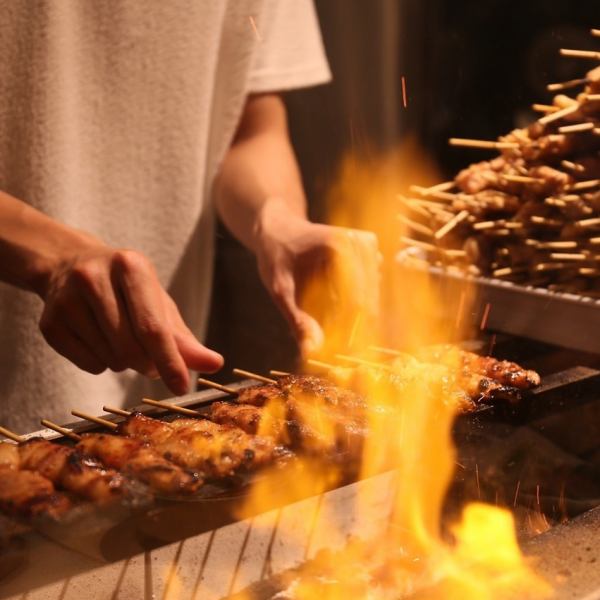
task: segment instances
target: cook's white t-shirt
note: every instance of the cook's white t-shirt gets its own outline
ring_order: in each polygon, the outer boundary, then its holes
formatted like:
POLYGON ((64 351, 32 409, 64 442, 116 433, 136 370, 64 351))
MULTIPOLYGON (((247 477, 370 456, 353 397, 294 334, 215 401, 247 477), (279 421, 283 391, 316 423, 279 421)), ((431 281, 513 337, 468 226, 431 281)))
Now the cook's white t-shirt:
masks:
MULTIPOLYGON (((138 249, 150 258, 190 327, 201 338, 204 333, 208 310, 213 252, 214 211, 209 198, 214 175, 230 143, 248 93, 273 91, 324 83, 330 76, 311 0, 104 0, 35 0, 4 3, 0 17, 0 188, 65 223, 93 233, 111 245, 138 249)), ((35 296, 0 283, 0 423, 19 431, 37 429, 40 417, 69 421, 69 408, 76 407, 98 415, 103 404, 135 403, 145 395, 164 396, 164 389, 133 373, 90 375, 78 369, 47 346, 37 327, 43 303, 35 296)))

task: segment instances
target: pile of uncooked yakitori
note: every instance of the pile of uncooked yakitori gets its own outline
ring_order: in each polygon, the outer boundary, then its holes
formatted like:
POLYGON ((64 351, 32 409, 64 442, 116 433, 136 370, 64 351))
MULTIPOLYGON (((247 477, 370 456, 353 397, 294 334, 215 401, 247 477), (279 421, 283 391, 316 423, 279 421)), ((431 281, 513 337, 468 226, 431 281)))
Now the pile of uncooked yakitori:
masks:
MULTIPOLYGON (((516 129, 495 141, 450 139, 452 145, 498 150, 500 156, 470 166, 459 173, 454 180, 428 188, 412 186, 413 197, 400 197, 405 209, 399 217, 404 226, 403 242, 410 260, 422 260, 454 270, 562 291, 600 297, 600 65, 579 79, 549 85, 548 90, 559 93, 550 105, 532 105, 543 116, 526 128, 516 129), (576 95, 566 95, 563 91, 571 89, 580 92, 576 95)), ((600 52, 577 50, 561 50, 562 55, 600 63, 600 52)), ((592 30, 593 35, 600 37, 600 30, 592 30)))

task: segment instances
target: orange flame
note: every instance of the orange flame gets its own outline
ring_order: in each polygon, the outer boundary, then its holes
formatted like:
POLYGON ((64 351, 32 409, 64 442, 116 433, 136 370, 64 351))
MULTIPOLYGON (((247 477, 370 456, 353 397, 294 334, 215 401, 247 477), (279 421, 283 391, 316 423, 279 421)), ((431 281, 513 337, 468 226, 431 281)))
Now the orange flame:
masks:
MULTIPOLYGON (((395 484, 387 527, 369 539, 353 541, 337 552, 318 555, 293 583, 291 597, 303 600, 346 600, 350 598, 458 598, 462 600, 505 597, 546 598, 551 588, 533 572, 518 548, 511 512, 481 503, 468 504, 459 523, 451 527, 452 541, 442 535, 442 509, 455 466, 455 453, 451 438, 452 422, 465 396, 457 384, 459 376, 458 352, 447 351, 443 359, 418 359, 399 351, 392 360, 383 361, 380 347, 391 347, 415 353, 436 343, 453 341, 465 333, 461 316, 449 324, 438 318, 440 304, 451 302, 467 313, 471 298, 470 289, 462 290, 459 298, 439 297, 426 272, 400 268, 394 259, 402 233, 397 194, 406 190, 409 183, 435 184, 435 170, 412 141, 386 159, 364 163, 351 157, 342 164, 341 175, 330 196, 332 224, 376 232, 384 261, 357 259, 355 248, 340 245, 335 267, 305 290, 304 308, 318 316, 324 328, 326 342, 313 365, 339 365, 329 371, 329 377, 359 390, 368 403, 360 409, 326 410, 313 399, 300 397, 296 417, 315 433, 316 445, 290 470, 273 469, 256 483, 242 512, 244 516, 273 506, 274 497, 281 503, 323 492, 343 480, 344 468, 329 458, 340 434, 336 424, 341 414, 368 431, 360 448, 360 478, 365 480, 392 471, 395 484), (375 275, 356 275, 356 264, 380 269, 381 283, 370 290, 357 289, 356 281, 377 281, 375 275), (365 292, 376 292, 378 311, 365 310, 374 303, 364 300, 365 292), (329 306, 332 296, 338 300, 333 312, 329 306)), ((359 490, 354 509, 363 523, 379 519, 373 508, 382 506, 373 496, 381 491, 367 485, 359 490)), ((320 537, 336 539, 335 518, 324 522, 320 537)))

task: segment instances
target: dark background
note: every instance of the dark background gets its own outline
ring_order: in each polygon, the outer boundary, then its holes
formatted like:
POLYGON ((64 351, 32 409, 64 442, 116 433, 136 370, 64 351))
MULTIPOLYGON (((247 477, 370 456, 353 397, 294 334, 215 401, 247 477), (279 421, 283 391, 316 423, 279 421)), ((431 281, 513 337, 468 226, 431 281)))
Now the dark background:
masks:
MULTIPOLYGON (((448 147, 447 140, 451 136, 491 139, 533 119, 532 102, 548 103, 551 99, 545 84, 580 77, 583 70, 595 63, 558 57, 559 48, 599 49, 600 42, 589 35, 589 28, 600 28, 600 2, 596 0, 367 0, 316 0, 325 45, 334 78, 333 84, 286 94, 291 135, 302 170, 312 220, 326 220, 324 198, 344 154, 371 155, 393 148, 409 134, 414 134, 446 178, 467 164, 485 158, 478 152, 448 147), (406 81, 407 103, 404 107, 401 78, 406 81)), ((235 366, 265 373, 271 368, 292 369, 297 358, 296 347, 283 320, 260 285, 252 256, 221 228, 218 238, 212 314, 207 343, 225 355, 226 367, 219 376, 222 381, 231 380, 230 369, 235 366)))

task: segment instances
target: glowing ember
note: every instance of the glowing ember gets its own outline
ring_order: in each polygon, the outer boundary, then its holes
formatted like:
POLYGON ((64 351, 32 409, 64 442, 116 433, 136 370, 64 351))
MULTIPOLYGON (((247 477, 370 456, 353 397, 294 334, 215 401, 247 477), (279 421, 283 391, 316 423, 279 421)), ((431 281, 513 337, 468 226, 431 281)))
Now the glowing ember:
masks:
POLYGON ((486 303, 482 317, 480 325, 480 330, 485 330, 486 328, 491 308, 491 304, 490 303, 486 303))
MULTIPOLYGON (((352 159, 346 162, 333 195, 345 200, 333 208, 333 223, 376 231, 384 257, 378 314, 360 309, 355 300, 360 290, 353 290, 352 265, 341 262, 305 293, 305 306, 324 322, 326 344, 321 353, 310 361, 313 365, 354 364, 354 368, 330 369, 329 377, 338 378, 339 385, 351 385, 367 399, 367 408, 360 408, 368 433, 361 447, 360 478, 366 481, 382 473, 393 472, 385 528, 371 528, 371 536, 346 542, 342 549, 322 551, 305 564, 280 598, 312 600, 427 598, 495 599, 500 598, 547 598, 551 588, 536 575, 520 553, 511 513, 506 510, 479 502, 467 505, 457 524, 442 523, 442 510, 457 461, 451 438, 452 422, 462 402, 457 383, 462 375, 458 351, 448 351, 439 359, 418 360, 397 351, 382 365, 372 353, 391 347, 415 352, 433 344, 456 340, 458 318, 469 310, 471 291, 465 288, 459 298, 438 298, 424 271, 400 269, 393 259, 401 233, 397 229, 395 196, 414 179, 434 182, 433 172, 423 173, 426 162, 414 145, 386 161, 365 166, 352 159), (455 303, 460 308, 456 323, 441 324, 435 317, 441 302, 455 303), (339 300, 333 315, 320 302, 336 293, 339 300)), ((252 515, 273 505, 324 492, 342 481, 345 466, 325 457, 336 436, 326 408, 308 398, 295 398, 303 408, 299 416, 320 434, 309 458, 298 459, 291 468, 273 470, 256 481, 240 517, 252 515)), ((376 487, 360 487, 354 508, 356 518, 367 525, 381 521, 381 500, 373 497, 376 487)), ((335 518, 320 520, 319 536, 326 540, 339 539, 335 518)), ((293 544, 294 533, 280 524, 280 534, 293 544)), ((487 304, 483 327, 490 310, 487 304)), ((479 468, 475 467, 479 490, 479 468)))

